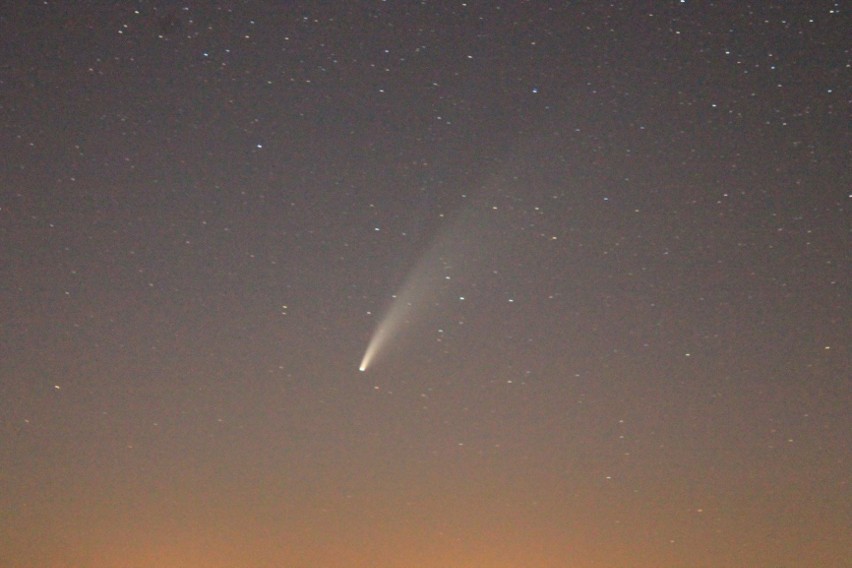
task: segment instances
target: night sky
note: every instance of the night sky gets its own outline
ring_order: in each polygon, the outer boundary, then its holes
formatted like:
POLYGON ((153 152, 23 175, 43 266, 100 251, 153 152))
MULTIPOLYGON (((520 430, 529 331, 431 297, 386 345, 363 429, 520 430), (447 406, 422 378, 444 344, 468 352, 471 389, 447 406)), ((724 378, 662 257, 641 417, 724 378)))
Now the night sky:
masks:
POLYGON ((247 1, 4 2, 0 12, 0 563, 5 568, 583 568, 838 567, 852 557, 852 392, 850 378, 850 16, 841 2, 247 1), (358 370, 372 340, 370 363, 358 370))

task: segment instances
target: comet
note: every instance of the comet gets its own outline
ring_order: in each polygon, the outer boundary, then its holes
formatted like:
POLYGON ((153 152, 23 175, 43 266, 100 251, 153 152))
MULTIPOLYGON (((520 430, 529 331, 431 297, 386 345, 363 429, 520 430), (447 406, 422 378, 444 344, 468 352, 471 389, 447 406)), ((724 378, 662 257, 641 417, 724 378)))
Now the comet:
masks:
POLYGON ((488 243, 499 242, 492 234, 494 228, 493 219, 472 206, 468 206, 441 230, 413 267, 387 310, 374 330, 358 368, 362 372, 366 372, 392 343, 414 327, 420 319, 441 304, 440 300, 450 287, 454 278, 461 273, 469 273, 472 267, 484 259, 482 253, 488 243))
POLYGON ((424 310, 440 283, 440 276, 435 270, 436 259, 433 254, 427 253, 418 263, 407 278, 399 292, 394 298, 390 307, 377 326, 369 342, 359 367, 360 372, 365 372, 378 356, 395 337, 399 337, 406 328, 411 325, 417 315, 424 310))

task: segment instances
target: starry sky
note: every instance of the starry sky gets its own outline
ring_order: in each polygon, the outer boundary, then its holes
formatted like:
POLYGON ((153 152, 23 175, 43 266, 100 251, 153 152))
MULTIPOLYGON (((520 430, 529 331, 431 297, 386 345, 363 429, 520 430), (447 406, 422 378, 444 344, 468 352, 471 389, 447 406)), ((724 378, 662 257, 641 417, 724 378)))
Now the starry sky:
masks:
POLYGON ((272 568, 532 568, 841 567, 852 554, 850 331, 850 16, 840 2, 360 1, 5 2, 0 11, 0 565, 10 568, 272 568), (373 337, 381 344, 364 372, 358 367, 373 337))

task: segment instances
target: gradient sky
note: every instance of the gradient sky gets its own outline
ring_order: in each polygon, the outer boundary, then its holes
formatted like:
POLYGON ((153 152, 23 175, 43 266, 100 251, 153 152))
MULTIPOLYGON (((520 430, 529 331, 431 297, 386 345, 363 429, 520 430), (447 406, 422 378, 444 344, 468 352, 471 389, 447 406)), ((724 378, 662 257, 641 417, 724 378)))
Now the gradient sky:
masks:
POLYGON ((703 2, 251 1, 6 2, 0 10, 0 565, 7 568, 577 568, 842 567, 852 555, 852 393, 850 389, 850 17, 841 2, 703 2), (367 372, 357 370, 373 333, 394 321, 367 372))

